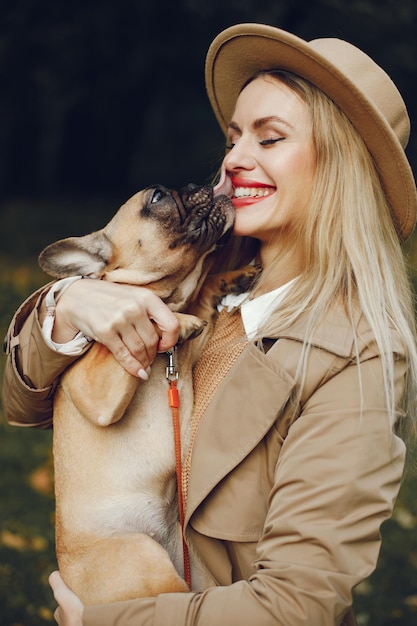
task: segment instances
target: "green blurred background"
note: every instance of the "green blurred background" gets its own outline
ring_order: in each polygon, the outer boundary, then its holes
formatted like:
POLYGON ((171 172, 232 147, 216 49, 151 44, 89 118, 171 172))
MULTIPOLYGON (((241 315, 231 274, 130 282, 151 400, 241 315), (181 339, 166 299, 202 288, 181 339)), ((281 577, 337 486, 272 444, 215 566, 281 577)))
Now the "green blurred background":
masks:
MULTIPOLYGON (((47 280, 37 267, 37 253, 48 243, 60 237, 83 234, 102 226, 124 199, 142 187, 157 182, 176 187, 191 181, 199 183, 210 180, 221 160, 223 141, 205 95, 203 68, 208 44, 221 29, 238 22, 263 22, 282 27, 306 39, 327 36, 343 37, 367 51, 390 73, 404 95, 412 122, 417 126, 417 0, 71 0, 1 0, 0 13, 0 331, 4 333, 14 309, 33 289, 47 280)), ((0 420, 0 626, 43 626, 53 623, 54 602, 47 584, 48 573, 55 567, 50 432, 12 428, 0 420)), ((360 626, 415 626, 417 622, 417 545, 416 458, 411 457, 394 516, 383 528, 385 542, 375 574, 355 591, 355 605, 360 626)), ((416 284, 417 252, 416 237, 406 245, 413 279, 416 284)), ((417 169, 417 132, 413 132, 407 152, 416 173, 417 169)), ((0 358, 0 374, 5 362, 0 358)))

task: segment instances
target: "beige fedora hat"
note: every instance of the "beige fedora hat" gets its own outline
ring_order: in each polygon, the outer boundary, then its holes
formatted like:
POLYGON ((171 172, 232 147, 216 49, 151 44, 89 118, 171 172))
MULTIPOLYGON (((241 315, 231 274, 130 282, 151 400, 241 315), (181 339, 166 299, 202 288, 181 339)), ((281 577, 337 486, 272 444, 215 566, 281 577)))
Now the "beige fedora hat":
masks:
POLYGON ((206 85, 210 101, 222 130, 226 132, 240 90, 247 79, 262 69, 283 69, 294 73, 306 79, 321 89, 341 108, 359 132, 374 160, 384 189, 390 204, 395 225, 400 239, 405 240, 410 234, 415 224, 417 208, 416 186, 411 168, 404 151, 409 138, 410 122, 403 99, 389 76, 366 54, 348 42, 333 38, 318 39, 308 42, 283 30, 263 24, 239 24, 225 30, 215 38, 208 51, 206 63, 206 85))

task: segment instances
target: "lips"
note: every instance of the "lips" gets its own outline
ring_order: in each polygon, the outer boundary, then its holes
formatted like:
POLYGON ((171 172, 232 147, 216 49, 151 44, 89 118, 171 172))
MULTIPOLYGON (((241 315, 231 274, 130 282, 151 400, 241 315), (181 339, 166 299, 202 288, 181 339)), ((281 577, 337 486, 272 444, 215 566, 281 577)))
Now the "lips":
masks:
POLYGON ((234 207, 237 208, 254 204, 275 193, 276 188, 272 186, 256 181, 236 177, 232 177, 231 181, 233 189, 232 202, 234 207))

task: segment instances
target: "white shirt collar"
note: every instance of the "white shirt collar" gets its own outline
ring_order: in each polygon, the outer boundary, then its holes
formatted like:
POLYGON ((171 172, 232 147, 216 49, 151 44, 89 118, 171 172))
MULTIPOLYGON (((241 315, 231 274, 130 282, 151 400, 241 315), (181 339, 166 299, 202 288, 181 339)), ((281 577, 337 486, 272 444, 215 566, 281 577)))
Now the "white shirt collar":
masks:
POLYGON ((276 307, 283 299, 296 279, 292 280, 272 291, 251 300, 249 300, 249 294, 247 293, 237 295, 233 294, 228 294, 223 297, 218 307, 219 312, 225 308, 230 312, 233 309, 240 306, 243 325, 248 339, 255 337, 259 328, 268 318, 276 307))

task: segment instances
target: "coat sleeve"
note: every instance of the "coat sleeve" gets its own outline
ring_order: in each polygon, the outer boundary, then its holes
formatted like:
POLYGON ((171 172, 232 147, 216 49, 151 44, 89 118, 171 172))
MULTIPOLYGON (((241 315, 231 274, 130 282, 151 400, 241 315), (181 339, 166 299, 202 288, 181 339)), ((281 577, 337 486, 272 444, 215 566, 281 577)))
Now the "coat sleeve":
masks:
POLYGON ((50 283, 36 292, 23 303, 14 316, 9 327, 5 340, 5 349, 7 356, 3 380, 2 401, 5 416, 10 424, 22 426, 34 426, 46 428, 52 424, 52 409, 53 397, 60 375, 76 358, 60 354, 49 348, 43 338, 39 321, 38 313, 44 294, 50 289, 50 283))
MULTIPOLYGON (((218 626, 254 626, 298 626, 309 624, 332 626, 355 622, 345 621, 352 599, 352 588, 371 573, 375 568, 380 547, 380 526, 391 514, 400 485, 405 455, 405 445, 391 430, 386 409, 379 358, 374 356, 362 361, 360 368, 362 398, 359 392, 358 367, 351 363, 328 380, 309 397, 299 417, 291 426, 276 465, 275 478, 263 532, 258 544, 255 571, 248 581, 239 581, 228 586, 211 588, 202 593, 164 594, 153 600, 141 600, 85 609, 84 622, 85 626, 108 626, 119 624, 126 626, 218 626)), ((405 362, 402 357, 396 361, 396 390, 400 399, 403 391, 405 362)))

